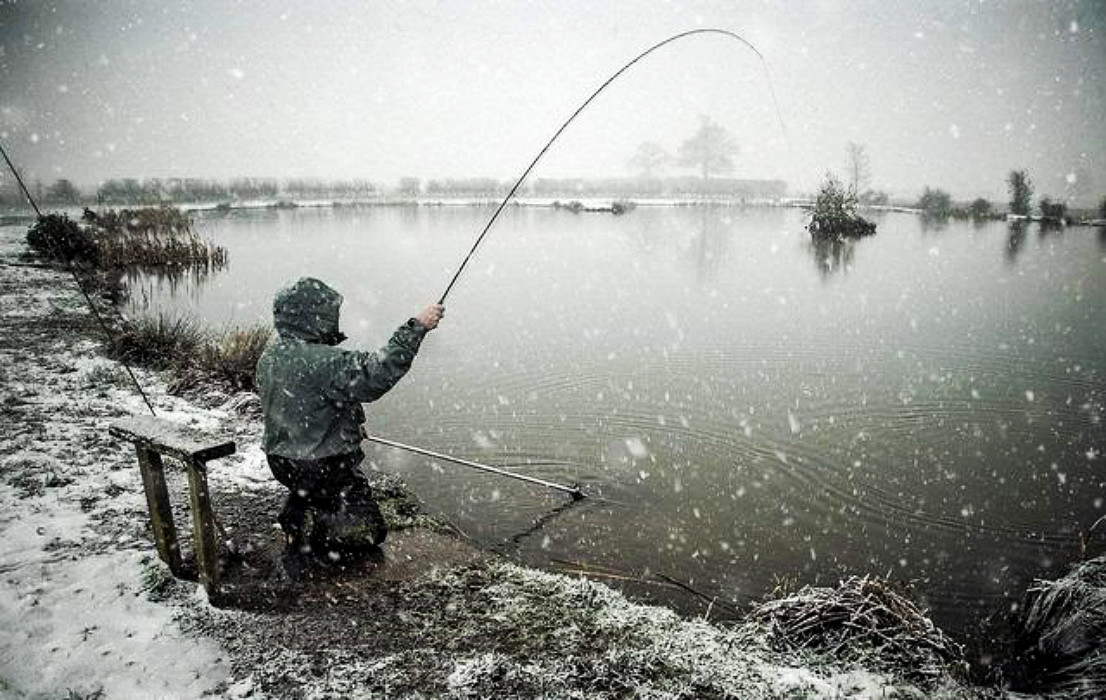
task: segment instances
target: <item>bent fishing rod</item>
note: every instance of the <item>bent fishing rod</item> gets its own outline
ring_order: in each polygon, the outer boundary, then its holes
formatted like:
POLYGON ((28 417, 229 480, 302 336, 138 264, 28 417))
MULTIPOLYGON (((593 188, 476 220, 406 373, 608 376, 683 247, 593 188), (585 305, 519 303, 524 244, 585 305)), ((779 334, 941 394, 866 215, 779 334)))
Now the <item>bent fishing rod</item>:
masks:
POLYGON ((612 83, 633 66, 650 54, 666 45, 687 37, 706 34, 715 34, 725 36, 738 41, 754 52, 761 62, 784 139, 789 143, 786 130, 769 72, 766 59, 754 45, 739 35, 728 30, 716 28, 702 28, 687 31, 674 35, 646 49, 624 65, 597 88, 571 115, 557 130, 515 182, 510 190, 500 203, 486 224, 441 296, 438 303, 443 305, 451 290, 470 260, 509 201, 516 193, 526 178, 557 139, 585 108, 612 83))
POLYGON ((363 435, 364 439, 376 443, 448 462, 539 485, 567 493, 576 501, 583 499, 585 495, 578 485, 562 485, 533 477, 508 471, 460 458, 370 435, 363 435))

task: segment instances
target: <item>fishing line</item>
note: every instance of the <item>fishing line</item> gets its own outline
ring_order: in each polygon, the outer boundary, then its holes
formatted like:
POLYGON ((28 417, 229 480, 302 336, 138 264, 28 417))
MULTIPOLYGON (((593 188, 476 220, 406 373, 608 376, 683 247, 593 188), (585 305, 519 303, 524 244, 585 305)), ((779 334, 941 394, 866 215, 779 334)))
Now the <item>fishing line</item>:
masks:
POLYGON ((455 273, 438 302, 443 305, 451 290, 472 257, 508 202, 515 194, 525 179, 553 144, 565 130, 588 105, 613 82, 634 65, 650 54, 666 45, 686 37, 704 34, 717 34, 735 39, 753 51, 761 62, 772 98, 777 118, 785 141, 790 151, 790 143, 771 79, 766 59, 754 45, 736 33, 727 30, 715 28, 704 28, 686 31, 670 37, 648 48, 623 66, 598 87, 557 130, 528 166, 498 206, 455 273))
POLYGON ((557 506, 551 511, 540 516, 532 521, 524 530, 512 535, 505 541, 497 545, 493 545, 492 549, 496 551, 506 551, 509 546, 516 552, 520 549, 522 541, 536 534, 569 510, 587 505, 592 507, 606 505, 628 508, 633 506, 631 504, 614 500, 591 494, 586 494, 586 500, 574 499, 563 503, 557 506))
MULTIPOLYGON (((118 347, 115 336, 96 308, 88 292, 82 283, 71 261, 60 255, 51 236, 47 235, 45 239, 50 247, 55 259, 63 260, 67 270, 71 275, 92 314, 108 339, 110 346, 113 350, 118 347)), ((45 218, 1 143, 0 152, 27 199, 31 205, 40 221, 45 218)), ((120 361, 151 414, 156 417, 156 412, 151 402, 128 363, 122 357, 120 361)))

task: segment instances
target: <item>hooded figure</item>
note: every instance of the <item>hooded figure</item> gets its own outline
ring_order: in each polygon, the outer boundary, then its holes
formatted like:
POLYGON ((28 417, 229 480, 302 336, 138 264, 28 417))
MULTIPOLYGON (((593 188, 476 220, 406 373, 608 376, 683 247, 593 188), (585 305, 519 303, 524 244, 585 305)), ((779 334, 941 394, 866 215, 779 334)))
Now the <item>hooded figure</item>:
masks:
POLYGON ((368 549, 384 542, 387 530, 367 480, 362 472, 361 427, 365 417, 361 403, 374 401, 391 389, 408 371, 426 333, 436 327, 444 309, 434 304, 397 329, 386 346, 375 352, 346 351, 335 346, 346 338, 339 330, 339 311, 343 296, 315 278, 301 278, 277 293, 273 309, 276 332, 258 361, 257 376, 264 419, 263 449, 275 478, 291 490, 279 520, 292 551, 334 555, 368 549))

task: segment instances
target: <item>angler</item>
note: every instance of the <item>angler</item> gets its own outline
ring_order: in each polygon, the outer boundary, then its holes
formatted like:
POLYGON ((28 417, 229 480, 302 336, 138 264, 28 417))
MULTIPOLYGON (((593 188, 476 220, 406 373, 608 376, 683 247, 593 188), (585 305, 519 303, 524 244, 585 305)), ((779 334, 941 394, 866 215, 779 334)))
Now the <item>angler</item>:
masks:
POLYGON ((364 456, 360 446, 365 416, 361 403, 375 401, 391 389, 408 372, 426 334, 437 327, 445 307, 434 303, 399 327, 385 346, 373 352, 345 350, 337 347, 346 337, 339 330, 339 312, 343 296, 318 279, 303 277, 279 291, 274 300, 273 315, 276 332, 258 361, 257 376, 264 418, 263 448, 274 477, 291 492, 278 520, 287 538, 284 569, 293 576, 302 556, 311 554, 334 561, 368 553, 383 542, 388 532, 367 480, 359 468, 364 456))

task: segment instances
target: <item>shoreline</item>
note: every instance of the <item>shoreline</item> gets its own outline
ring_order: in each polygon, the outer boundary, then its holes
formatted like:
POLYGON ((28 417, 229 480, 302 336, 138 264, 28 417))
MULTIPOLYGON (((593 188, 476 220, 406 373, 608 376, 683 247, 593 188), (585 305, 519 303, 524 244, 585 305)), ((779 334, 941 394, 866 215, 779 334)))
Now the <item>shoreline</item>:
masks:
MULTIPOLYGON (((291 199, 247 200, 232 202, 166 202, 159 204, 111 204, 83 203, 79 205, 57 206, 50 210, 79 220, 84 209, 137 209, 161 206, 174 207, 188 214, 211 215, 247 211, 272 211, 306 209, 418 208, 434 209, 451 208, 496 208, 501 202, 501 195, 469 197, 407 197, 385 196, 356 199, 291 199)), ((719 207, 726 208, 783 208, 810 211, 814 206, 814 199, 802 197, 736 199, 725 197, 667 197, 581 196, 567 195, 563 197, 540 196, 515 196, 506 205, 513 208, 563 209, 577 215, 597 214, 624 215, 637 207, 653 208, 719 207)), ((1106 218, 1067 219, 1061 222, 1038 215, 1026 216, 995 213, 980 221, 1003 221, 1011 225, 1033 224, 1062 228, 1106 228, 1106 218)), ((859 205, 857 211, 876 215, 899 213, 925 217, 926 212, 916 206, 900 204, 859 205)), ((24 208, 0 210, 0 226, 34 222, 35 216, 24 208)), ((957 219, 951 215, 945 219, 957 219)))
MULTIPOLYGON (((190 582, 173 580, 156 559, 133 450, 106 435, 111 418, 146 412, 117 363, 103 356, 101 339, 71 279, 60 271, 20 260, 23 235, 14 229, 0 235, 0 353, 5 357, 0 452, 0 527, 5 593, 0 618, 11 633, 0 648, 0 688, 16 698, 115 697, 160 694, 169 697, 329 697, 382 692, 390 697, 611 697, 639 694, 664 696, 877 698, 896 691, 907 697, 996 698, 994 690, 964 685, 950 672, 921 685, 874 655, 868 664, 809 650, 776 648, 765 627, 749 621, 726 626, 680 617, 667 608, 634 604, 616 590, 587 579, 526 569, 485 553, 479 556, 454 538, 428 539, 426 528, 414 528, 384 544, 386 566, 321 577, 296 592, 293 600, 249 610, 212 607, 190 582)), ((136 373, 162 416, 203 430, 234 435, 240 452, 213 464, 211 478, 217 509, 231 527, 271 540, 273 507, 280 488, 268 473, 259 445, 259 420, 235 408, 247 402, 240 397, 210 394, 200 403, 169 395, 163 375, 136 367, 136 373), (254 513, 252 526, 235 524, 228 514, 254 513)))

